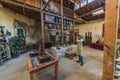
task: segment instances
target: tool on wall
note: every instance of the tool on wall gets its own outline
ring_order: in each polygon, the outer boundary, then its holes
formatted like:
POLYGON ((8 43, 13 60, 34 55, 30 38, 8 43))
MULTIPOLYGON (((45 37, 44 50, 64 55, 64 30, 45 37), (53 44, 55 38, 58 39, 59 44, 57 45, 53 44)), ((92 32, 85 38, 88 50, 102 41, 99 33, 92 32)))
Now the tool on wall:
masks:
POLYGON ((90 46, 90 45, 92 41, 92 32, 86 32, 85 35, 85 44, 86 46, 90 46))

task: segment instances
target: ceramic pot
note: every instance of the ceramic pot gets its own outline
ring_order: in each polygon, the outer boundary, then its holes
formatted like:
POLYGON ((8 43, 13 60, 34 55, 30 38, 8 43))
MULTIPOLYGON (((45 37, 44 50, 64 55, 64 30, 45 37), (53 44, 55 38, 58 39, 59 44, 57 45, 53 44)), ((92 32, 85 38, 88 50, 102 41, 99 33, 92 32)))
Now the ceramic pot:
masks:
POLYGON ((6 28, 4 27, 1 28, 1 33, 5 35, 6 33, 6 28))

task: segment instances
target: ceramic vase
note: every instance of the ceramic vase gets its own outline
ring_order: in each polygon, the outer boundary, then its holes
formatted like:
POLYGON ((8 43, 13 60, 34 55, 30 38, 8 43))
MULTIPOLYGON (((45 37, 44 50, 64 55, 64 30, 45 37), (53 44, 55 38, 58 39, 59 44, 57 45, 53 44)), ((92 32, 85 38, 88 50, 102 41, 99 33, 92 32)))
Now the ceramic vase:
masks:
POLYGON ((1 28, 1 32, 4 36, 6 33, 6 28, 4 27, 1 28))

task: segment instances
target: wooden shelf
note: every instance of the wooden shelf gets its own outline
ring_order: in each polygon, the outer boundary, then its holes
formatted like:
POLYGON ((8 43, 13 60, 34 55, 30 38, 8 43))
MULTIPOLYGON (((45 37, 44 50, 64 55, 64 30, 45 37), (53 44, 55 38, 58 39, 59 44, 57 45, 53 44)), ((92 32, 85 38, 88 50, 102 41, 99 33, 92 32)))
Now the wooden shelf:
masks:
POLYGON ((0 26, 0 28, 3 28, 5 26, 0 26))
POLYGON ((7 42, 4 42, 0 43, 0 45, 3 44, 10 44, 7 42))
POLYGON ((74 27, 69 24, 64 24, 64 26, 67 26, 74 27))
POLYGON ((3 59, 0 61, 4 61, 8 59, 10 57, 8 56, 3 59))
POLYGON ((56 31, 58 29, 48 29, 51 31, 56 31))
POLYGON ((2 52, 8 51, 10 49, 5 49, 7 50, 0 51, 0 55, 2 52))
POLYGON ((63 19, 70 20, 70 21, 74 21, 74 19, 66 17, 63 17, 63 19))
POLYGON ((1 36, 5 36, 7 35, 1 34, 0 35, 1 36))
POLYGON ((45 30, 48 31, 63 31, 59 29, 47 29, 49 30, 45 30))
POLYGON ((61 23, 50 22, 45 20, 44 22, 47 23, 56 24, 57 25, 61 25, 61 23))
POLYGON ((65 31, 69 31, 71 30, 66 30, 62 29, 65 31))

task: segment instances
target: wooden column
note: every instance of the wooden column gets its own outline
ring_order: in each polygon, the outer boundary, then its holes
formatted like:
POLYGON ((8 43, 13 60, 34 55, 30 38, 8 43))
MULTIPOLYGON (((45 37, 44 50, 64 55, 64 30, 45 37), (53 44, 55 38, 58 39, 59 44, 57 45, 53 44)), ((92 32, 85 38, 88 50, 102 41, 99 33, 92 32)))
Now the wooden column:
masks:
POLYGON ((63 26, 64 28, 63 19, 63 0, 61 0, 61 21, 62 33, 62 44, 63 42, 63 26))
POLYGON ((41 11, 40 16, 41 14, 40 18, 41 16, 41 38, 42 40, 41 41, 43 50, 45 47, 45 43, 44 30, 44 16, 43 9, 43 5, 42 0, 41 0, 40 5, 41 3, 41 11))
MULTIPOLYGON (((75 31, 75 2, 74 4, 74 12, 73 19, 74 17, 73 24, 73 28, 75 31)), ((73 35, 73 45, 76 41, 75 40, 75 33, 74 31, 72 37, 73 35)))
POLYGON ((43 11, 41 11, 41 34, 42 42, 42 46, 43 50, 45 47, 45 43, 44 30, 44 21, 43 16, 44 18, 43 14, 44 16, 43 11))
POLYGON ((105 11, 106 9, 105 16, 105 25, 104 40, 104 51, 103 66, 103 76, 102 80, 113 80, 114 76, 114 66, 116 50, 116 41, 117 37, 118 25, 118 6, 119 8, 118 4, 118 0, 106 0, 106 7, 105 11))
POLYGON ((55 64, 55 77, 58 78, 58 71, 59 65, 58 60, 55 64))

